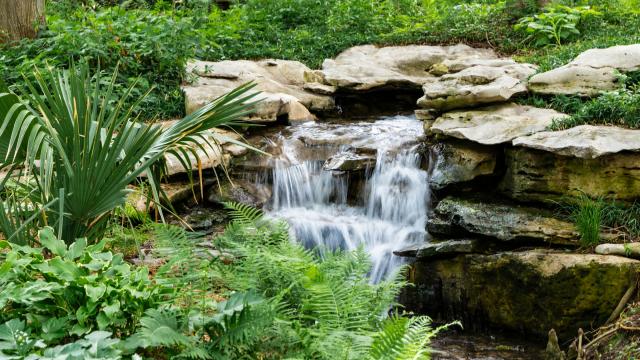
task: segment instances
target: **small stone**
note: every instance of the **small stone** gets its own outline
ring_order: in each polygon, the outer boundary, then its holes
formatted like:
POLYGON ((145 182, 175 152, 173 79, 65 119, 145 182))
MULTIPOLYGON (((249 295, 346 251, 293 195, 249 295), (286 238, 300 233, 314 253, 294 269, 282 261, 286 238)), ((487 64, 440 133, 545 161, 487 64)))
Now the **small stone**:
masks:
POLYGON ((433 120, 437 119, 438 111, 434 109, 418 109, 414 111, 417 120, 423 120, 421 121, 428 120, 433 120))
POLYGON ((474 239, 457 239, 438 242, 432 242, 423 244, 415 245, 411 247, 392 252, 397 256, 408 257, 414 257, 418 259, 424 259, 476 252, 480 251, 482 247, 479 241, 474 239))
POLYGON ((449 69, 447 65, 443 63, 436 63, 430 67, 429 72, 433 75, 437 76, 441 76, 446 74, 449 73, 449 69))

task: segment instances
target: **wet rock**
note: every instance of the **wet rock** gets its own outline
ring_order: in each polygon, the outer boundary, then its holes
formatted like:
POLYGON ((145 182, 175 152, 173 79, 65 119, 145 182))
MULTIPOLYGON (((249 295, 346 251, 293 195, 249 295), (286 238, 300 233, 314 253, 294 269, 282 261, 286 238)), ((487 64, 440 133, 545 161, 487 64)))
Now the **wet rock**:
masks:
POLYGON ((605 155, 592 159, 564 156, 544 151, 516 147, 506 150, 506 171, 504 177, 499 186, 503 193, 518 201, 535 201, 553 203, 560 201, 566 201, 568 197, 575 197, 584 193, 594 197, 609 197, 624 201, 633 201, 640 197, 640 153, 623 152, 610 155, 605 155))
POLYGON ((435 162, 432 168, 429 179, 430 187, 436 190, 442 189, 449 185, 455 184, 472 180, 479 176, 493 174, 496 166, 497 150, 491 147, 478 145, 473 143, 453 142, 443 142, 434 144, 431 149, 435 156, 435 162))
POLYGON ((425 108, 431 108, 441 110, 449 110, 507 101, 516 95, 527 92, 526 79, 537 71, 534 66, 527 64, 520 64, 513 61, 498 66, 476 65, 453 74, 445 74, 436 81, 428 82, 423 86, 424 96, 418 100, 418 106, 425 108))
POLYGON ((341 53, 334 59, 328 59, 323 63, 321 78, 325 84, 333 86, 342 91, 368 91, 385 88, 409 88, 418 89, 425 83, 434 80, 438 75, 451 71, 459 71, 482 59, 491 60, 498 58, 491 49, 475 49, 466 45, 444 46, 424 46, 414 45, 410 46, 378 47, 371 45, 353 47, 341 53))
POLYGON ((441 134, 455 138, 468 140, 486 145, 492 145, 510 142, 515 138, 532 134, 543 131, 552 124, 553 120, 568 116, 554 110, 537 108, 510 103, 508 104, 490 106, 472 110, 463 110, 447 112, 437 119, 431 128, 431 134, 441 134))
POLYGON ((602 126, 583 125, 560 131, 550 131, 537 133, 529 136, 517 138, 513 140, 513 145, 542 150, 551 152, 555 154, 575 157, 587 159, 593 159, 602 156, 617 153, 623 151, 627 151, 640 152, 640 130, 634 130, 608 126, 602 126))
POLYGON ((190 62, 187 67, 187 73, 194 75, 197 79, 190 85, 183 87, 185 94, 187 115, 192 112, 241 85, 251 81, 257 83, 256 90, 261 92, 256 99, 263 100, 256 105, 255 112, 244 120, 255 122, 274 122, 285 116, 289 122, 309 121, 315 119, 311 112, 333 110, 334 103, 331 97, 310 92, 305 90, 305 72, 311 70, 300 62, 281 60, 266 60, 258 61, 238 60, 216 62, 194 61, 190 62))
POLYGON ((465 199, 453 197, 448 197, 438 203, 434 211, 434 215, 428 221, 427 227, 430 233, 445 236, 453 236, 461 234, 470 234, 494 238, 501 241, 523 243, 543 243, 565 245, 577 245, 579 237, 578 233, 573 224, 555 218, 549 213, 540 209, 516 205, 472 199, 465 199))
POLYGON ((414 264, 411 272, 411 282, 416 286, 408 288, 408 309, 438 318, 462 320, 466 329, 475 324, 494 326, 545 339, 550 328, 555 328, 562 342, 571 338, 578 327, 589 328, 596 327, 606 321, 629 286, 636 281, 636 273, 640 268, 640 261, 613 256, 538 250, 519 252, 503 252, 492 255, 472 254, 460 255, 453 258, 419 261, 414 264))
POLYGON ((420 259, 425 259, 439 257, 443 257, 461 254, 479 252, 487 247, 483 246, 479 240, 473 239, 456 239, 437 242, 436 241, 412 246, 412 247, 394 251, 394 255, 405 257, 412 257, 420 259))
POLYGON ((233 184, 227 183, 220 187, 216 186, 211 187, 208 197, 208 201, 214 203, 236 202, 255 207, 261 207, 268 201, 271 196, 271 189, 252 182, 241 180, 234 180, 233 184))
POLYGON ((361 171, 374 168, 376 163, 376 157, 375 153, 363 154, 348 152, 342 152, 326 160, 323 166, 323 170, 332 171, 361 171))
POLYGON ((618 72, 626 72, 640 70, 640 44, 617 46, 604 49, 591 49, 582 53, 568 64, 550 71, 535 75, 529 80, 529 89, 534 92, 544 94, 557 94, 591 96, 596 95, 603 91, 611 90, 621 87, 618 78, 618 72))

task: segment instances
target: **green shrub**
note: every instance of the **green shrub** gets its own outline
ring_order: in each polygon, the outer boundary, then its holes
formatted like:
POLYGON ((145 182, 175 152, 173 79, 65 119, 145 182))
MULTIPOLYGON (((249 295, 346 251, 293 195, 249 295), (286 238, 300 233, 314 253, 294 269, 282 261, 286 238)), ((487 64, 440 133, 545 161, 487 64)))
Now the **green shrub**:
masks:
MULTIPOLYGON (((5 186, 10 181, 18 183, 26 197, 16 192, 0 200, 0 229, 10 241, 26 244, 32 241, 35 229, 49 224, 57 228, 59 237, 71 244, 77 238, 87 237, 91 243, 102 238, 116 208, 123 206, 130 191, 128 187, 142 172, 147 172, 151 199, 158 204, 161 191, 157 188, 164 166, 164 154, 174 154, 187 170, 193 167, 188 155, 197 157, 196 150, 201 144, 195 145, 204 131, 219 126, 238 124, 238 119, 251 112, 253 94, 247 95, 253 85, 247 84, 219 98, 166 128, 157 125, 140 123, 132 115, 134 105, 127 107, 133 86, 121 97, 115 97, 117 71, 108 83, 103 82, 99 75, 92 75, 86 63, 61 72, 55 69, 35 73, 36 82, 30 82, 20 95, 0 92, 0 168, 11 174, 0 181, 0 191, 11 190, 5 186)), ((214 146, 207 141, 208 148, 214 146)))
POLYGON ((15 245, 4 241, 0 242, 0 275, 0 323, 18 319, 22 322, 27 321, 31 336, 45 341, 48 345, 61 343, 67 339, 81 337, 97 330, 106 330, 124 337, 132 334, 145 311, 163 303, 167 290, 157 286, 150 280, 147 268, 133 268, 118 255, 103 250, 106 242, 102 241, 97 244, 88 246, 86 239, 80 239, 70 246, 55 237, 53 229, 45 227, 38 235, 41 248, 15 245))
POLYGON ((558 45, 576 38, 580 33, 579 26, 582 19, 588 16, 595 16, 601 14, 588 6, 576 7, 571 7, 560 5, 553 5, 546 8, 544 12, 535 15, 522 18, 518 22, 514 27, 515 30, 526 32, 529 36, 528 38, 534 43, 534 46, 558 45))

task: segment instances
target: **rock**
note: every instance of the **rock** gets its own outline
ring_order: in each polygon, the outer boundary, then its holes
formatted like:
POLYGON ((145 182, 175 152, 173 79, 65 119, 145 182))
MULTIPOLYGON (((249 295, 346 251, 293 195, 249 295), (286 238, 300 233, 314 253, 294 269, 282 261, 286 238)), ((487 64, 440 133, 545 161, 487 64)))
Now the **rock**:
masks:
POLYGON ((506 149, 505 156, 506 172, 499 186, 501 191, 513 199, 520 201, 532 201, 554 203, 561 201, 566 201, 568 197, 575 197, 585 193, 593 197, 606 197, 624 201, 633 201, 640 197, 640 153, 623 152, 615 154, 601 156, 594 159, 587 159, 559 155, 549 152, 519 147, 506 149))
POLYGON ((485 327, 489 326, 522 333, 542 340, 546 338, 549 328, 555 328, 562 343, 572 337, 578 327, 589 328, 597 327, 606 321, 629 286, 636 281, 636 274, 640 267, 640 261, 614 256, 539 250, 531 250, 520 252, 503 252, 491 255, 475 254, 465 254, 450 258, 422 261, 417 261, 409 272, 413 286, 409 287, 404 296, 407 310, 427 314, 435 318, 447 320, 453 319, 462 320, 466 329, 476 326, 485 327))
POLYGON ((216 62, 194 61, 190 62, 187 67, 187 73, 195 75, 197 79, 190 85, 183 87, 185 94, 187 115, 241 85, 251 81, 257 84, 255 90, 262 92, 256 97, 262 101, 256 105, 255 112, 244 120, 254 122, 274 122, 283 117, 287 118, 289 122, 306 121, 315 119, 311 112, 326 111, 332 110, 335 106, 332 97, 316 94, 305 90, 305 75, 310 69, 300 62, 281 60, 266 60, 258 61, 238 60, 216 62))
POLYGON ((428 221, 427 227, 430 233, 438 235, 451 236, 470 234, 494 238, 506 242, 569 245, 578 246, 579 234, 573 224, 556 219, 549 213, 541 209, 503 203, 452 197, 447 197, 438 203, 434 211, 434 215, 428 221))
POLYGON ((447 112, 437 119, 431 128, 431 134, 441 134, 460 139, 470 140, 485 145, 492 145, 510 142, 515 138, 532 134, 543 131, 552 124, 553 120, 568 116, 554 110, 537 108, 510 103, 508 104, 490 106, 472 110, 462 110, 447 112))
POLYGON ((360 154, 349 152, 343 152, 326 160, 323 166, 323 170, 332 171, 361 171, 374 168, 376 163, 376 157, 375 153, 366 154, 360 154))
POLYGON ((243 180, 234 180, 234 183, 226 183, 220 187, 216 186, 212 187, 208 196, 208 201, 214 203, 236 202, 258 208, 262 207, 271 197, 271 189, 268 187, 259 185, 259 184, 243 180))
MULTIPOLYGON (((227 166, 231 155, 236 156, 246 153, 249 150, 233 142, 241 140, 241 136, 235 132, 227 130, 214 128, 203 133, 202 138, 196 138, 197 145, 193 146, 189 149, 194 150, 200 161, 201 170, 212 169, 220 165, 227 166)), ((187 152, 189 161, 191 166, 186 169, 184 165, 174 154, 166 154, 165 156, 167 176, 194 171, 198 171, 198 160, 191 152, 187 152)), ((162 127, 168 127, 174 124, 176 120, 171 120, 158 123, 162 127)), ((144 172, 141 176, 145 177, 144 172)))
POLYGON ((590 49, 580 54, 568 64, 550 71, 535 75, 529 80, 529 89, 534 92, 544 94, 558 94, 588 96, 597 95, 603 91, 612 90, 620 87, 617 72, 626 72, 640 70, 640 44, 629 45, 615 46, 604 49, 590 49))
POLYGON ((517 138, 513 140, 513 145, 548 151, 556 154, 581 158, 586 159, 593 159, 602 156, 617 153, 623 151, 627 151, 640 152, 640 130, 634 130, 608 126, 602 126, 583 125, 560 131, 550 131, 537 133, 529 136, 517 138))
POLYGON ((418 109, 414 111, 417 120, 425 121, 430 120, 435 120, 437 117, 437 113, 435 110, 431 109, 418 109))
POLYGON ((304 84, 303 88, 306 90, 319 94, 326 95, 331 95, 335 93, 337 89, 336 88, 336 87, 316 82, 312 82, 314 83, 310 83, 304 84))
POLYGON ((610 255, 617 255, 627 257, 636 258, 640 258, 640 245, 639 241, 634 243, 616 244, 601 244, 595 247, 595 251, 597 254, 610 255))
MULTIPOLYGON (((386 47, 378 47, 371 45, 358 46, 348 49, 340 54, 334 59, 325 60, 322 66, 322 76, 313 75, 314 79, 323 78, 323 83, 333 86, 342 91, 356 91, 360 92, 386 88, 400 88, 419 89, 423 84, 434 80, 438 74, 442 74, 445 67, 451 71, 459 71, 467 67, 475 61, 482 59, 492 60, 498 57, 491 49, 477 49, 461 44, 453 46, 422 46, 418 45, 386 47)), ((311 79, 312 74, 306 76, 311 79)))
POLYGON ((425 108, 431 108, 441 110, 449 110, 470 107, 485 104, 507 101, 516 95, 527 92, 525 80, 537 70, 534 66, 527 64, 519 64, 512 61, 506 65, 498 67, 483 65, 478 65, 470 67, 453 74, 448 74, 441 77, 436 81, 426 82, 423 87, 424 96, 418 100, 418 106, 425 108))
POLYGON ((545 352, 545 360, 565 360, 566 358, 565 354, 560 348, 557 335, 554 329, 551 329, 548 334, 548 340, 545 352))
MULTIPOLYGON (((160 188, 166 194, 166 199, 160 199, 165 205, 169 205, 174 207, 180 203, 185 202, 191 199, 195 201, 200 197, 200 184, 197 182, 192 183, 188 181, 173 181, 169 183, 160 183, 160 188)), ((130 185, 129 188, 131 191, 128 195, 126 201, 134 207, 137 211, 145 213, 154 209, 154 205, 153 201, 149 201, 149 207, 147 207, 147 194, 142 192, 140 188, 130 185)), ((204 178, 202 184, 205 188, 213 184, 216 180, 204 178)))
POLYGON ((437 190, 442 189, 449 185, 469 181, 479 176, 493 174, 496 166, 497 150, 491 147, 479 145, 473 143, 453 142, 441 142, 433 145, 431 148, 432 153, 435 154, 435 161, 431 169, 429 180, 430 188, 437 190))
POLYGON ((480 241, 473 239, 457 239, 438 242, 431 242, 417 245, 396 251, 393 251, 394 255, 405 257, 414 257, 420 259, 451 256, 460 254, 471 253, 482 251, 485 247, 481 245, 480 241))

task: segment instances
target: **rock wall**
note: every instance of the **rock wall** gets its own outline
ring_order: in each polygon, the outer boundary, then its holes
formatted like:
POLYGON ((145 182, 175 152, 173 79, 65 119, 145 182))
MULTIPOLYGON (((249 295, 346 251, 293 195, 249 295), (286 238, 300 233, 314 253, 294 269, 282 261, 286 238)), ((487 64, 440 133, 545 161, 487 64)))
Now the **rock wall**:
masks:
MULTIPOLYGON (((580 236, 573 224, 558 216, 552 205, 583 194, 630 202, 640 199, 640 131, 604 126, 580 126, 562 131, 548 131, 551 124, 567 115, 551 110, 516 104, 517 99, 531 93, 588 96, 619 88, 618 73, 640 70, 640 44, 588 50, 563 67, 535 75, 538 67, 501 57, 489 49, 477 49, 464 45, 379 47, 370 45, 354 47, 323 63, 322 69, 313 70, 297 62, 280 60, 204 62, 192 62, 187 69, 195 80, 184 88, 188 113, 248 80, 256 82, 263 101, 246 120, 263 123, 288 123, 313 120, 327 113, 350 116, 368 111, 383 112, 412 102, 418 119, 423 120, 430 154, 431 184, 435 200, 427 227, 433 238, 427 243, 407 249, 398 249, 396 254, 413 258, 409 279, 414 285, 403 297, 409 308, 435 317, 464 320, 467 327, 476 324, 499 327, 543 338, 554 327, 564 341, 580 327, 587 329, 602 323, 612 312, 624 292, 635 281, 640 261, 609 255, 592 255, 588 249, 577 251, 580 236)), ((326 164, 330 169, 348 172, 361 172, 375 161, 370 150, 349 157, 335 158, 326 164)), ((211 168, 237 155, 229 149, 215 154, 211 168)), ((602 239, 617 241, 617 233, 602 233, 602 239)), ((299 140, 314 143, 327 140, 310 137, 299 140)), ((243 161, 245 169, 260 164, 243 161)))

